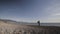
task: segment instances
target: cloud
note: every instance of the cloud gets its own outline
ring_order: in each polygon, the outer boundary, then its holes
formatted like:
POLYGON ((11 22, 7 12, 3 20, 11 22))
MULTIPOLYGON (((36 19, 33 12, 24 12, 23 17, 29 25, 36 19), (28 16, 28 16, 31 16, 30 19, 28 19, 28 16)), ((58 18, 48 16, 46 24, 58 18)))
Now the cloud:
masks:
POLYGON ((55 1, 50 3, 45 9, 45 11, 51 14, 54 13, 59 13, 60 11, 60 2, 58 2, 57 0, 55 1))
MULTIPOLYGON (((6 11, 6 12, 8 12, 8 14, 6 14, 7 16, 6 17, 3 16, 3 17, 0 17, 0 18, 12 19, 12 20, 16 20, 16 21, 24 21, 24 22, 36 22, 37 20, 41 20, 41 22, 60 22, 60 0, 48 0, 48 1, 45 0, 45 1, 41 1, 41 0, 35 2, 35 4, 34 4, 35 6, 34 6, 34 9, 31 10, 30 8, 31 5, 30 4, 29 2, 27 3, 27 0, 26 3, 25 2, 23 3, 24 4, 24 6, 21 5, 23 10, 24 9, 24 10, 22 11, 22 10, 20 10, 18 11, 18 9, 16 11, 15 13, 13 12, 13 10, 15 11, 14 9, 12 10, 12 12, 11 15, 13 15, 14 16, 13 14, 14 13, 15 15, 20 15, 18 17, 16 16, 15 17, 12 17, 12 16, 11 17, 7 17, 9 13, 10 14, 10 12, 9 11, 6 11), (21 18, 21 15, 22 17, 27 16, 28 18, 21 18), (25 6, 25 4, 27 3, 27 5, 25 6), (23 12, 23 11, 27 11, 27 12, 23 12), (34 18, 30 18, 30 17, 34 17, 34 18), (26 8, 27 10, 25 10, 26 8), (21 11, 20 13, 19 11, 21 11), (27 6, 27 5, 29 5, 27 6), (27 8, 27 7, 29 7, 27 8), (33 11, 31 12, 31 11, 33 11), (17 14, 17 13, 19 13, 17 14), (18 18, 18 17, 20 17, 18 18), (28 8, 29 8, 29 9, 28 8), (18 11, 18 12, 17 11, 18 11), (17 17, 17 18, 16 17, 17 17)), ((18 6, 14 6, 15 5, 15 2, 13 3, 14 5, 12 6, 13 8, 17 7, 18 8, 18 6), (14 6, 14 7, 13 6, 14 6)), ((9 7, 9 6, 6 6, 6 7, 9 7)), ((5 10, 4 10, 4 13, 5 13, 5 10)), ((18 1, 17 3, 19 3, 18 1)), ((20 6, 19 4, 18 5, 20 6)), ((22 3, 22 2, 21 2, 22 3)), ((10 4, 9 5, 10 5, 10 4)), ((10 10, 11 11, 11 10, 10 10)), ((5 15, 5 14, 4 15, 5 15)), ((2 16, 2 15, 1 16, 2 16)), ((9 16, 10 16, 10 15, 9 16)))
POLYGON ((52 16, 60 16, 60 13, 55 13, 57 14, 52 14, 52 16))
POLYGON ((60 22, 60 0, 55 0, 51 2, 49 3, 51 4, 47 5, 47 7, 43 10, 47 13, 45 14, 48 14, 48 17, 47 18, 42 20, 42 22, 60 22))

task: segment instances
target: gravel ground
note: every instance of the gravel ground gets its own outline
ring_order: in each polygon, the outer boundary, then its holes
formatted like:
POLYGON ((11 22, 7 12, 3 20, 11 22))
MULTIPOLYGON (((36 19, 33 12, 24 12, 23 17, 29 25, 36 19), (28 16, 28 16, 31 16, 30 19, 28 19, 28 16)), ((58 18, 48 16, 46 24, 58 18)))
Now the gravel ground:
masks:
POLYGON ((35 26, 31 27, 33 26, 22 25, 14 24, 5 23, 2 21, 0 21, 0 34, 60 34, 60 28, 52 27, 54 28, 51 27, 47 27, 49 28, 45 27, 35 26))

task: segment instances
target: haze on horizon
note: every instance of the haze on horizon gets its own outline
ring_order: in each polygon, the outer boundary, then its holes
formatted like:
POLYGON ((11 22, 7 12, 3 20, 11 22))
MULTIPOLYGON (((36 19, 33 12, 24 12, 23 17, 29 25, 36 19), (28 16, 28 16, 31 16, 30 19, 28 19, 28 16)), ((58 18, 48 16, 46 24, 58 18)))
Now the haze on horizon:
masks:
POLYGON ((1 0, 0 1, 0 18, 3 19, 9 19, 18 21, 31 22, 37 22, 35 21, 40 20, 42 22, 60 22, 60 0, 3 0, 5 1, 1 0))

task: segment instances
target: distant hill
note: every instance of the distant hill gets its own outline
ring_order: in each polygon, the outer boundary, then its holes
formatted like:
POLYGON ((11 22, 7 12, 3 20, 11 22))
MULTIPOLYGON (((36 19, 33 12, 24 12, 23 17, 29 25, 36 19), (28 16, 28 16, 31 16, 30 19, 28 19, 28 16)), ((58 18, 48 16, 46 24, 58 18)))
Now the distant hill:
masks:
MULTIPOLYGON (((37 25, 39 24, 35 23, 30 22, 32 23, 24 22, 20 22, 12 20, 2 19, 0 19, 0 21, 2 21, 6 23, 14 24, 25 25, 37 25)), ((60 26, 60 23, 40 23, 41 26, 60 26)))

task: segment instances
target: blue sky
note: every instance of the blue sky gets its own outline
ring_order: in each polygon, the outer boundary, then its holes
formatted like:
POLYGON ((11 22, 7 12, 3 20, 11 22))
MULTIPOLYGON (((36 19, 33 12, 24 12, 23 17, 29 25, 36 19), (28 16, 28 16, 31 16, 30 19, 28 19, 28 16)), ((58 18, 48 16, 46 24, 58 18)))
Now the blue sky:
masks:
POLYGON ((60 22, 60 0, 8 0, 10 1, 6 0, 2 1, 2 0, 0 2, 0 18, 3 19, 7 19, 19 21, 30 22, 35 22, 39 20, 42 22, 60 22))

